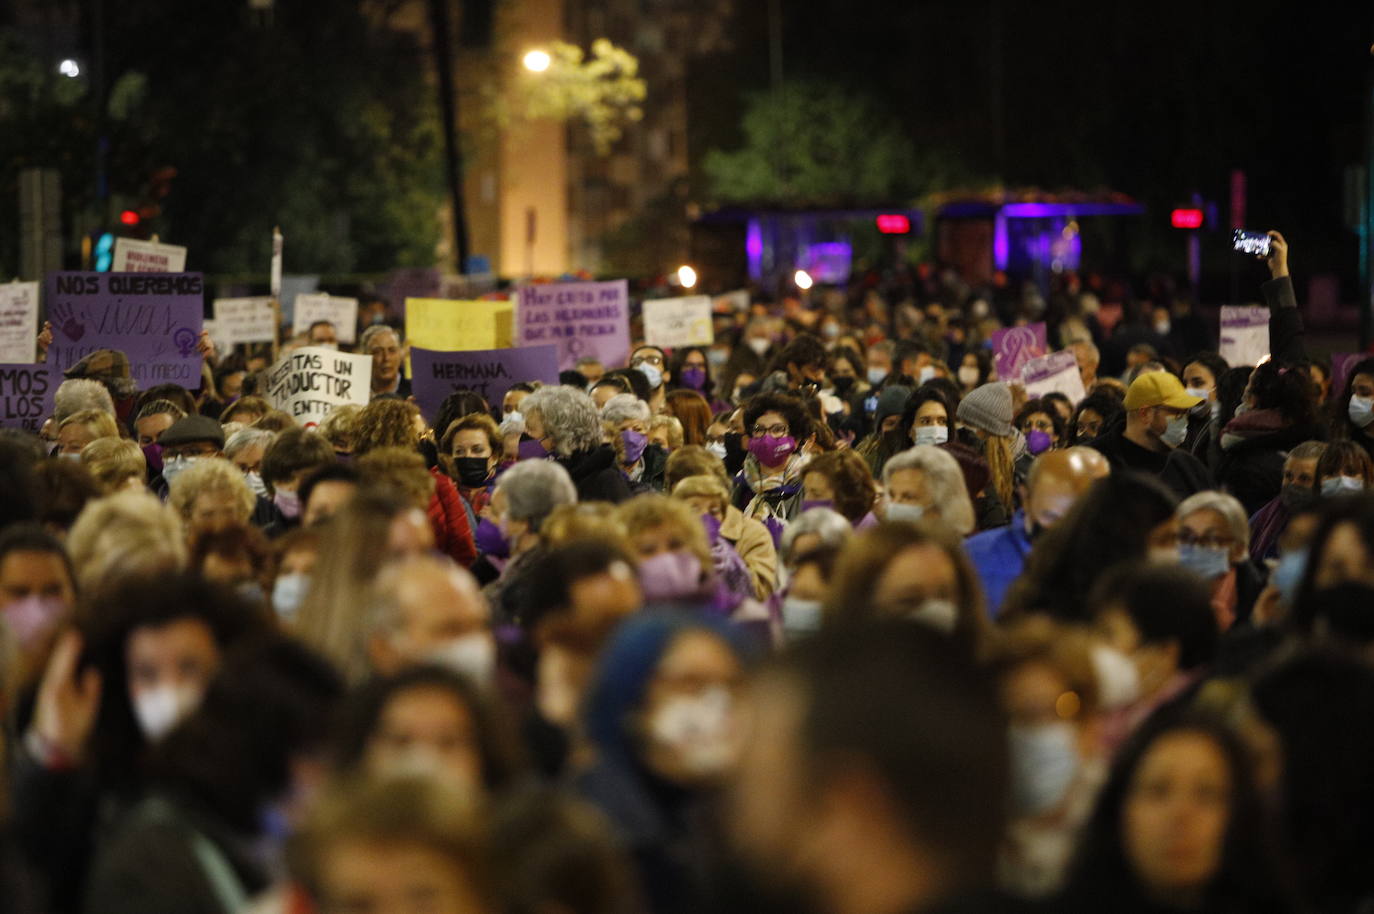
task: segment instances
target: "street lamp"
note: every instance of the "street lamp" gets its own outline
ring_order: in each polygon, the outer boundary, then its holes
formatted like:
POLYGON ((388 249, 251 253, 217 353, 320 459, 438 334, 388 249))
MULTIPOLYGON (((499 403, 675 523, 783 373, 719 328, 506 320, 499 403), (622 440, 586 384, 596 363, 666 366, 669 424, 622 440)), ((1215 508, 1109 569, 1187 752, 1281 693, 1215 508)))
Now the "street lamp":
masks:
POLYGON ((70 78, 75 78, 79 76, 81 71, 80 67, 77 61, 69 58, 61 61, 58 68, 59 73, 64 76, 70 78))
POLYGON ((551 56, 545 51, 536 49, 526 53, 523 58, 523 65, 527 71, 537 73, 541 73, 548 70, 552 62, 551 56))
POLYGON ((676 274, 680 286, 685 289, 690 289, 694 288, 698 280, 697 272, 690 265, 684 265, 679 267, 676 274))
POLYGON ((804 270, 798 269, 794 275, 794 281, 799 290, 805 291, 811 289, 814 283, 812 277, 804 270))

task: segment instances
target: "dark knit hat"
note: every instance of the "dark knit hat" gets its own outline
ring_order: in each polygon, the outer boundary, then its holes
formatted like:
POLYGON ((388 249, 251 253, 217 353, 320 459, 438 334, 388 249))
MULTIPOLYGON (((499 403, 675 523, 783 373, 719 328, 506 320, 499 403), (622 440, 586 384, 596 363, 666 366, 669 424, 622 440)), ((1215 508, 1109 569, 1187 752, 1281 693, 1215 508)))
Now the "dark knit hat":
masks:
POLYGON ((912 393, 912 388, 900 385, 893 385, 880 390, 874 418, 875 428, 880 429, 883 421, 886 417, 893 415, 901 415, 904 411, 906 403, 912 393))
POLYGON ((1013 415, 1011 390, 1004 382, 993 382, 978 387, 965 396, 957 408, 957 418, 966 425, 998 437, 1010 437, 1013 433, 1012 419, 1013 415))

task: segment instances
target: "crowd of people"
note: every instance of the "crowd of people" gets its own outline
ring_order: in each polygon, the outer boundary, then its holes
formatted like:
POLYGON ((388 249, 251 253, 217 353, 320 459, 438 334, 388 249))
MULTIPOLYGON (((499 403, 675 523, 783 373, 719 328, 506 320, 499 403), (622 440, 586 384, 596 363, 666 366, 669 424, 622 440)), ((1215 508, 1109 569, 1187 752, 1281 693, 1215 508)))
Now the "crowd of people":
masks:
MULTIPOLYGON (((1329 362, 1306 351, 1283 238, 1272 232, 1269 360, 1230 367, 1189 305, 1155 289, 1108 329, 1095 290, 1069 276, 1050 297, 971 287, 939 270, 716 314, 715 343, 672 351, 637 343, 623 366, 584 357, 555 384, 516 382, 495 402, 464 388, 426 416, 409 395, 403 334, 383 304, 365 309, 356 351, 373 356, 372 399, 305 428, 263 398, 269 354, 206 346, 202 386, 134 388, 125 355, 102 349, 68 370, 41 435, 0 431, 0 695, 6 780, 0 794, 0 898, 9 912, 594 914, 758 911, 877 914, 925 911, 1362 912, 1374 901, 1374 735, 1361 722, 1374 699, 1374 357, 1334 380, 1329 362), (1020 378, 998 378, 988 341, 996 328, 1043 319, 1054 347, 1073 351, 1086 395, 1028 398, 1020 378)), ((283 346, 338 346, 336 328, 323 322, 283 346)))

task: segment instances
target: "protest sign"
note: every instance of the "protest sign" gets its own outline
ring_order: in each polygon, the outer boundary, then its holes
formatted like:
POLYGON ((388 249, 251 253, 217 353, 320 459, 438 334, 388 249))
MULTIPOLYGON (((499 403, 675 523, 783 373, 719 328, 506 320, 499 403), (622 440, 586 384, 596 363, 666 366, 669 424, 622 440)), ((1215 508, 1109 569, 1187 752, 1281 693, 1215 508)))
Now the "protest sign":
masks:
POLYGON ((39 283, 15 283, 0 285, 0 363, 30 363, 36 361, 36 339, 38 328, 39 283))
POLYGON ((1021 378, 1022 367, 1031 360, 1046 355, 1048 351, 1046 323, 1041 322, 1023 326, 1018 326, 997 330, 990 336, 994 352, 997 375, 1001 381, 1014 381, 1021 378))
POLYGON ((202 331, 208 335, 217 354, 221 357, 230 351, 234 345, 233 339, 227 336, 222 324, 214 319, 203 319, 202 324, 202 331))
POLYGON ((348 404, 365 406, 370 400, 372 361, 370 356, 345 353, 318 347, 303 347, 285 355, 271 369, 268 376, 267 398, 274 408, 285 411, 307 428, 317 426, 335 407, 348 404))
POLYGON ((655 300, 648 300, 643 303, 644 337, 647 344, 663 348, 672 348, 686 346, 709 346, 714 340, 712 320, 712 301, 707 295, 655 300))
POLYGON ((0 427, 20 429, 37 434, 48 416, 52 414, 55 389, 62 380, 47 364, 0 364, 0 427))
POLYGON ((275 314, 270 297, 250 297, 215 299, 213 305, 217 329, 230 346, 241 343, 270 342, 276 339, 275 314))
POLYGON ((316 275, 288 275, 280 276, 280 293, 278 297, 284 320, 290 322, 293 318, 295 301, 298 296, 312 294, 318 291, 320 276, 316 275))
POLYGON ((1021 375, 1028 398, 1038 398, 1052 392, 1063 393, 1075 406, 1084 397, 1085 393, 1074 352, 1065 350, 1056 352, 1031 360, 1023 365, 1021 375))
POLYGON ((629 355, 629 317, 627 280, 608 282, 582 282, 524 286, 520 289, 517 316, 516 345, 521 347, 554 344, 558 346, 560 370, 572 369, 579 358, 588 356, 597 357, 606 366, 625 365, 629 355))
POLYGON ((293 335, 306 333, 311 325, 320 321, 327 321, 334 326, 338 343, 351 344, 356 341, 358 302, 356 298, 337 297, 325 293, 296 295, 293 313, 293 335))
MULTIPOLYGON (((557 347, 551 345, 517 348, 444 352, 411 347, 412 391, 425 416, 432 421, 442 401, 454 391, 467 389, 479 393, 491 404, 500 404, 511 386, 522 381, 539 381, 549 384, 558 384, 557 347)), ((442 435, 443 430, 436 430, 436 434, 442 435)))
POLYGON ((184 271, 187 254, 187 248, 180 246, 141 241, 122 237, 115 240, 111 272, 154 273, 179 273, 184 271))
POLYGON ((160 383, 174 383, 190 389, 199 389, 201 356, 197 349, 203 314, 203 281, 200 273, 148 274, 126 273, 62 272, 49 274, 46 283, 47 315, 53 326, 53 342, 48 351, 48 363, 61 373, 92 352, 102 349, 120 350, 129 358, 132 378, 142 390, 160 383))
POLYGON ((1270 353, 1269 327, 1270 314, 1268 308, 1261 306, 1222 306, 1220 318, 1220 338, 1219 353, 1231 367, 1254 367, 1270 353))
POLYGON ((429 299, 410 298, 406 301, 405 322, 407 340, 412 346, 439 351, 460 351, 508 348, 512 343, 515 303, 508 301, 429 299))

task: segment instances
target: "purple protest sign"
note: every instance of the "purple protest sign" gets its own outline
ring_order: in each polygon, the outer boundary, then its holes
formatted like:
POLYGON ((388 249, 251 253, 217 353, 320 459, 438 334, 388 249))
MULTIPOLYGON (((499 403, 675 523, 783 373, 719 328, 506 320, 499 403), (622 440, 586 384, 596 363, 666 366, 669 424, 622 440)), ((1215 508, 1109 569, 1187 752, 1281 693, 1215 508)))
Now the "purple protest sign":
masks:
POLYGON ((1051 392, 1063 393, 1075 406, 1084 396, 1084 390, 1075 355, 1072 351, 1062 350, 1027 362, 1023 367, 1022 374, 1027 396, 1031 398, 1039 398, 1051 392))
POLYGON ((583 282, 524 286, 519 291, 515 339, 516 347, 555 344, 558 350, 558 369, 572 369, 579 358, 593 356, 609 368, 626 365, 629 355, 629 313, 627 280, 608 282, 583 282))
POLYGON ((62 379, 45 364, 0 364, 0 427, 23 429, 34 434, 38 433, 47 417, 52 414, 55 389, 62 379))
POLYGON ((45 285, 47 317, 52 324, 54 340, 48 351, 48 364, 62 372, 100 348, 119 350, 127 355, 133 379, 141 390, 163 383, 174 383, 189 389, 199 388, 201 355, 196 348, 203 321, 203 285, 200 273, 121 273, 67 272, 49 274, 45 285))
POLYGON ((1046 323, 1041 322, 1023 326, 1011 327, 995 331, 990 339, 995 356, 995 366, 999 380, 1010 381, 1021 378, 1021 371, 1026 362, 1046 355, 1048 351, 1046 323))
MULTIPOLYGON (((456 390, 472 390, 484 396, 488 403, 498 408, 506 392, 515 384, 522 381, 538 381, 550 384, 558 383, 558 347, 552 344, 519 348, 463 351, 440 351, 415 348, 410 349, 412 368, 412 392, 424 415, 432 421, 444 399, 456 390)), ((441 436, 444 430, 435 430, 441 436)))

